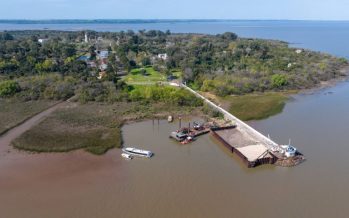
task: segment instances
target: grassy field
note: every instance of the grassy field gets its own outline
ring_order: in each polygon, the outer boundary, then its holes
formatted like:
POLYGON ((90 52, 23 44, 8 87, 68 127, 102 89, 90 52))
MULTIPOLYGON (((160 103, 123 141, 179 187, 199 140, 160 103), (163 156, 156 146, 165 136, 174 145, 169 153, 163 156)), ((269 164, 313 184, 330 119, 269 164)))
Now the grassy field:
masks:
POLYGON ((172 75, 178 78, 181 78, 182 76, 182 72, 179 70, 173 70, 172 73, 172 75))
POLYGON ((56 101, 46 101, 42 100, 36 101, 31 101, 25 102, 13 99, 0 99, 0 135, 4 133, 10 129, 14 127, 36 114, 57 103, 56 101))
POLYGON ((122 147, 122 142, 121 127, 123 123, 127 121, 140 120, 153 117, 165 117, 171 114, 192 114, 196 108, 183 108, 175 107, 160 103, 156 104, 143 104, 128 102, 123 102, 115 104, 89 103, 85 104, 69 103, 65 108, 60 108, 39 124, 23 134, 23 135, 13 141, 12 145, 18 149, 36 152, 66 152, 78 149, 83 149, 91 153, 98 155, 103 154, 112 148, 118 148, 122 147))
POLYGON ((152 68, 154 67, 145 67, 144 69, 146 73, 142 73, 142 69, 142 68, 133 69, 128 75, 124 77, 124 81, 128 83, 136 83, 151 82, 166 81, 166 76, 157 71, 152 68))
POLYGON ((239 118, 246 121, 251 120, 258 120, 266 118, 282 112, 285 105, 286 100, 288 99, 287 94, 282 93, 278 93, 270 92, 272 93, 255 94, 251 94, 239 96, 233 96, 225 97, 223 101, 226 101, 230 104, 229 108, 229 112, 230 112, 239 118))

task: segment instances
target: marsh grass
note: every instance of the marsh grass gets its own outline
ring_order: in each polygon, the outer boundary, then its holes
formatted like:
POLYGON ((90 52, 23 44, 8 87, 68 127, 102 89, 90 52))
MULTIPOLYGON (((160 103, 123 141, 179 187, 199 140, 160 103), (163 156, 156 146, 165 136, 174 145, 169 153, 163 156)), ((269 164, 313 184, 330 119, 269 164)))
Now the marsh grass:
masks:
POLYGON ((230 96, 223 99, 230 102, 229 111, 240 119, 247 121, 252 120, 257 120, 264 119, 282 112, 288 98, 288 93, 273 92, 268 93, 256 94, 250 94, 239 96, 230 96))
POLYGON ((38 113, 44 110, 57 103, 57 101, 49 101, 43 100, 31 101, 27 101, 27 102, 19 100, 14 98, 10 99, 0 99, 0 136, 6 132, 10 129, 16 126, 38 113))
POLYGON ((139 102, 121 102, 116 104, 91 103, 85 104, 69 103, 66 107, 60 108, 40 123, 32 128, 16 139, 11 143, 15 148, 35 152, 68 152, 73 150, 82 149, 94 154, 99 155, 106 153, 109 149, 122 147, 122 140, 121 127, 124 122, 130 121, 147 119, 155 117, 165 117, 170 114, 192 114, 197 108, 171 106, 167 104, 159 103, 155 104, 147 103, 140 104, 139 102))
POLYGON ((121 147, 122 142, 120 130, 121 122, 111 106, 105 105, 93 104, 79 105, 72 103, 67 107, 59 109, 39 124, 31 129, 15 140, 12 145, 16 148, 36 152, 65 152, 80 149, 84 149, 87 151, 98 155, 103 154, 111 148, 121 147))

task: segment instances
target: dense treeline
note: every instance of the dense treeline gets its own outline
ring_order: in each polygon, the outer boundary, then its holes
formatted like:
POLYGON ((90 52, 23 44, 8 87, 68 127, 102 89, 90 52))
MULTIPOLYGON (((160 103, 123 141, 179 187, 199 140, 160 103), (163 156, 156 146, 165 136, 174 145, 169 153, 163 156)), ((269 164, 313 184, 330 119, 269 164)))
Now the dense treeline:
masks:
POLYGON ((82 101, 124 98, 122 90, 126 88, 120 83, 116 73, 121 70, 128 72, 135 68, 151 65, 157 70, 169 75, 175 70, 182 70, 183 80, 190 84, 195 88, 204 91, 209 91, 221 96, 232 94, 240 94, 258 91, 290 89, 299 89, 312 87, 321 82, 341 76, 341 69, 348 65, 347 60, 312 51, 289 48, 287 43, 277 41, 239 38, 233 33, 227 33, 215 35, 187 34, 173 34, 168 31, 164 32, 154 30, 144 31, 99 32, 87 31, 89 43, 84 43, 85 31, 48 31, 15 31, 0 33, 0 78, 12 79, 24 76, 46 75, 52 73, 56 73, 62 76, 62 80, 66 83, 65 77, 72 77, 78 85, 80 92, 82 101), (92 79, 98 73, 98 69, 93 72, 84 61, 80 61, 78 57, 87 53, 91 54, 90 59, 94 60, 98 49, 106 49, 111 52, 108 61, 107 77, 99 81, 92 79), (117 97, 111 97, 110 85, 116 89, 117 97), (39 38, 47 39, 46 43, 38 43, 39 38), (163 58, 159 58, 157 54, 167 54, 163 58))
POLYGON ((312 87, 321 82, 341 76, 340 70, 349 63, 345 60, 317 52, 292 48, 289 48, 287 43, 276 41, 238 38, 234 33, 226 33, 218 35, 178 34, 173 34, 156 31, 141 31, 137 34, 131 31, 126 33, 121 33, 118 37, 118 44, 113 46, 125 66, 129 69, 138 65, 142 66, 152 63, 156 69, 169 74, 174 69, 180 69, 183 73, 183 79, 202 91, 210 91, 222 96, 230 94, 240 94, 258 91, 289 89, 299 89, 312 87), (154 61, 152 57, 162 53, 167 53, 168 59, 154 61))
MULTIPOLYGON (((0 37, 0 74, 7 76, 12 78, 22 76, 42 74, 46 73, 57 72, 63 75, 71 75, 77 77, 85 76, 89 73, 85 63, 76 59, 77 51, 76 44, 73 43, 63 42, 57 39, 53 39, 48 41, 43 44, 39 43, 37 37, 32 37, 21 39, 15 39, 12 37, 0 37)), ((7 32, 2 35, 8 34, 7 32)))

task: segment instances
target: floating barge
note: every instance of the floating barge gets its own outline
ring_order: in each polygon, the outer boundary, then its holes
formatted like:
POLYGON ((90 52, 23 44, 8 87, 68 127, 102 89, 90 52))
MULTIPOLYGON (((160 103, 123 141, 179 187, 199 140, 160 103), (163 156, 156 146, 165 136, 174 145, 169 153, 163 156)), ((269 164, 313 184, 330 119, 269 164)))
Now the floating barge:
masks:
POLYGON ((212 135, 228 149, 233 153, 235 153, 243 162, 248 168, 250 168, 265 164, 274 164, 278 159, 278 158, 268 151, 268 150, 264 145, 260 144, 258 144, 232 145, 228 138, 224 137, 225 134, 220 134, 224 131, 211 131, 212 135))
POLYGON ((211 131, 211 134, 220 142, 233 153, 235 153, 243 162, 248 168, 251 168, 266 164, 274 164, 280 166, 289 167, 297 165, 304 161, 305 159, 303 155, 293 147, 289 145, 278 146, 279 150, 272 150, 268 149, 265 145, 253 140, 253 139, 247 137, 237 129, 231 130, 225 129, 227 130, 221 130, 211 131))

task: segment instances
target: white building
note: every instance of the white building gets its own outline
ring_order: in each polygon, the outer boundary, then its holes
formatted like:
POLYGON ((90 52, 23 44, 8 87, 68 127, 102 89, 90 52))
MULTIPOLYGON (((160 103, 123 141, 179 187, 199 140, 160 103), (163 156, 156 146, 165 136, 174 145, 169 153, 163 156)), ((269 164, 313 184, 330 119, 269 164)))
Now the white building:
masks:
POLYGON ((107 69, 108 67, 108 65, 104 63, 102 63, 99 67, 101 71, 103 71, 107 69))
POLYGON ((46 42, 47 41, 49 40, 47 39, 40 39, 42 38, 38 39, 38 42, 42 44, 46 42))
POLYGON ((163 60, 167 60, 168 56, 165 52, 164 54, 158 54, 158 58, 163 60))
POLYGON ((104 50, 100 51, 98 55, 100 59, 108 58, 109 54, 109 51, 107 50, 104 50))

